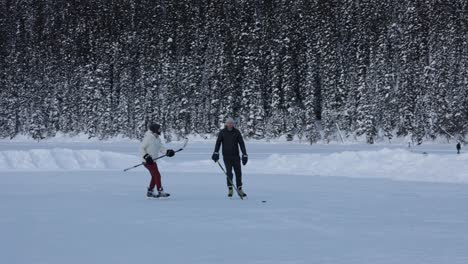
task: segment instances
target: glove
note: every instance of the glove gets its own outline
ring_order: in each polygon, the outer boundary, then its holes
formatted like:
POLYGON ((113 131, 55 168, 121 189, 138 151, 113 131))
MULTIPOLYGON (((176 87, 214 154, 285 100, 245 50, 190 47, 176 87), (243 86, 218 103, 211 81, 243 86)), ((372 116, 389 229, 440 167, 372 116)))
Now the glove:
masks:
POLYGON ((143 157, 144 160, 145 158, 145 163, 148 165, 150 165, 154 163, 153 159, 149 154, 145 154, 143 157))
POLYGON ((216 162, 219 160, 219 153, 215 152, 214 154, 213 152, 212 159, 215 163, 216 162))
POLYGON ((173 157, 175 155, 175 151, 171 149, 168 149, 166 152, 166 156, 171 157, 173 157))
POLYGON ((248 160, 248 155, 246 154, 245 153, 242 157, 242 164, 245 166, 247 164, 248 160))

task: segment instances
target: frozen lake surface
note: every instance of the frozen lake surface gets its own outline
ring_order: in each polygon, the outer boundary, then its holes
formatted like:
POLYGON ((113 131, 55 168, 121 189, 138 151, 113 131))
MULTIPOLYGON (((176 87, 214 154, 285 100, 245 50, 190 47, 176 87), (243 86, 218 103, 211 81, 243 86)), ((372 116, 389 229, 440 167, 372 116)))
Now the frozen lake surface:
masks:
MULTIPOLYGON (((0 141, 0 263, 80 263, 306 263, 353 263, 468 264, 468 154, 455 155, 452 145, 437 145, 419 146, 411 153, 402 145, 314 145, 279 143, 247 143, 250 160, 245 168, 244 185, 249 200, 227 199, 225 179, 219 168, 210 160, 213 142, 193 142, 176 157, 159 162, 164 186, 173 196, 168 200, 148 200, 144 197, 149 175, 143 168, 124 173, 121 169, 139 162, 137 143, 132 142, 53 142, 37 143, 0 141)), ((181 144, 176 142, 171 145, 175 148, 181 144)))

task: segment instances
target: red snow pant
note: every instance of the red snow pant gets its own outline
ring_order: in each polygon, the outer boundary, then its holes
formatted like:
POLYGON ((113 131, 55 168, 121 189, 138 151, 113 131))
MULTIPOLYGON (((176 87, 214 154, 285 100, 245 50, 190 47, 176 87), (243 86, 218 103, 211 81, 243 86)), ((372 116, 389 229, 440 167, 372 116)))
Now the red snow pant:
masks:
POLYGON ((155 186, 157 186, 157 189, 158 191, 162 191, 161 176, 156 163, 152 163, 154 164, 148 164, 150 165, 144 164, 144 165, 149 171, 151 175, 151 179, 149 187, 150 192, 151 191, 153 191, 155 186))

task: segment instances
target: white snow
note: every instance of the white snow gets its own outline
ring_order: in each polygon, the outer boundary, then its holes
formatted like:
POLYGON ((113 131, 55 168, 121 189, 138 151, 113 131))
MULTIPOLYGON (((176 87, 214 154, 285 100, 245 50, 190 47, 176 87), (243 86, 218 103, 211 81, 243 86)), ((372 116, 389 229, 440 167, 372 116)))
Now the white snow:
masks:
MULTIPOLYGON (((458 183, 468 183, 468 154, 455 155, 414 153, 404 149, 391 149, 385 148, 380 150, 364 151, 346 151, 331 153, 299 154, 273 154, 260 158, 251 155, 250 166, 245 168, 246 173, 263 174, 279 174, 317 176, 332 176, 366 178, 385 178, 395 180, 458 183)), ((115 152, 85 149, 78 150, 59 148, 41 149, 0 151, 0 171, 11 171, 17 170, 26 171, 95 170, 121 170, 127 165, 137 164, 142 161, 137 156, 115 152)), ((209 173, 213 171, 212 161, 209 159, 209 155, 204 155, 197 159, 189 161, 183 161, 167 159, 159 161, 161 168, 171 172, 188 172, 209 173)))
POLYGON ((128 164, 142 162, 137 156, 128 155, 115 152, 105 152, 97 150, 77 150, 53 148, 55 149, 42 149, 22 150, 0 151, 0 170, 4 170, 8 171, 12 170, 33 171, 44 170, 48 171, 63 170, 96 170, 121 169, 123 164, 128 164))
MULTIPOLYGON (((456 155, 453 145, 437 145, 421 146, 410 152, 401 145, 313 145, 283 143, 247 142, 250 160, 244 168, 244 187, 249 196, 248 200, 226 199, 225 178, 217 166, 209 159, 213 150, 213 141, 191 142, 186 150, 159 162, 165 189, 173 195, 170 200, 146 200, 144 196, 149 177, 146 169, 140 168, 124 173, 122 169, 140 162, 137 143, 133 141, 100 142, 96 141, 83 142, 53 140, 44 142, 0 141, 0 263, 45 263, 49 264, 118 263, 252 263, 415 264, 468 264, 468 158, 467 154, 456 155)), ((175 141, 168 146, 176 148, 181 144, 175 141)))
POLYGON ((267 167, 269 172, 304 175, 329 176, 379 178, 386 178, 396 180, 421 181, 434 182, 459 182, 468 183, 468 154, 456 155, 449 156, 447 155, 414 153, 401 149, 383 149, 376 151, 348 151, 330 154, 314 154, 284 155, 274 154, 264 160, 254 161, 253 172, 260 173, 266 173, 262 169, 267 167))

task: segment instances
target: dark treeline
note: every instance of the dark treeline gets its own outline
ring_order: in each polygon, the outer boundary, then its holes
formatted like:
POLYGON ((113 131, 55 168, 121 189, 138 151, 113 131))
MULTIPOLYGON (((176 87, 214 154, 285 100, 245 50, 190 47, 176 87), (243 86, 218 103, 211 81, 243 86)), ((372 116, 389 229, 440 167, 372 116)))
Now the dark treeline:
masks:
POLYGON ((54 136, 58 132, 73 134, 84 132, 93 137, 105 138, 121 134, 134 138, 141 137, 150 121, 159 121, 171 135, 215 133, 226 116, 234 116, 247 138, 272 138, 291 133, 314 142, 318 140, 334 140, 339 128, 344 137, 365 136, 368 142, 400 136, 411 137, 416 143, 449 134, 463 138, 468 131, 468 0, 140 0, 66 0, 0 0, 0 137, 13 137, 19 134, 26 134, 38 139, 54 136))

